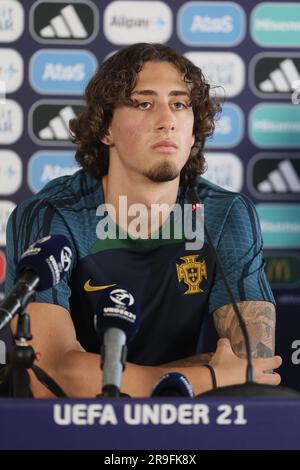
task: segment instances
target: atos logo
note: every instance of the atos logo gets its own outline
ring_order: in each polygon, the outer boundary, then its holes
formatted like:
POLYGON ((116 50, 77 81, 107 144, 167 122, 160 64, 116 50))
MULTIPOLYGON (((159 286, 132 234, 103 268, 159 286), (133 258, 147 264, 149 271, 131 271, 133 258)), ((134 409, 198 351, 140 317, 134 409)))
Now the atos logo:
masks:
POLYGON ((39 145, 73 145, 70 140, 69 123, 71 119, 75 118, 84 109, 83 102, 78 101, 46 100, 40 100, 32 106, 29 112, 29 133, 32 139, 39 145))
POLYGON ((215 125, 215 131, 212 137, 208 139, 206 144, 207 148, 227 148, 235 146, 239 144, 242 139, 244 135, 244 115, 242 111, 236 104, 230 103, 225 103, 222 108, 222 113, 220 117, 216 120, 215 125))
POLYGON ((207 2, 187 2, 181 7, 178 13, 178 18, 177 22, 178 34, 184 44, 195 46, 212 46, 227 47, 239 44, 243 40, 246 30, 245 12, 238 4, 231 2, 207 2))
POLYGON ((50 181, 55 178, 66 175, 71 175, 79 169, 74 157, 74 152, 60 151, 39 151, 31 156, 28 166, 28 173, 27 177, 28 181, 28 186, 30 187, 31 191, 35 193, 39 191, 50 181))
POLYGON ((0 251, 0 284, 2 284, 4 282, 6 273, 6 258, 4 253, 1 249, 0 251))
POLYGON ((82 95, 88 82, 96 70, 97 66, 97 60, 95 56, 88 51, 80 50, 68 50, 44 49, 36 52, 31 58, 29 66, 29 80, 33 89, 39 93, 44 94, 78 94, 82 95))
POLYGON ((58 0, 54 1, 38 1, 31 7, 30 14, 30 20, 29 25, 31 33, 34 39, 41 43, 74 44, 81 44, 91 42, 95 37, 99 30, 99 14, 95 4, 87 0, 84 2, 77 1, 67 2, 58 0))

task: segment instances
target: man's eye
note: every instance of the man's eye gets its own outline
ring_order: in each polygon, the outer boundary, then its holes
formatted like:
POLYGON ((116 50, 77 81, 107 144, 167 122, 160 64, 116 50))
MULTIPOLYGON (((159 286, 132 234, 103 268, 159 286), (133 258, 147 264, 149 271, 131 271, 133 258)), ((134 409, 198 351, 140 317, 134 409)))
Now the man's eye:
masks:
POLYGON ((188 107, 188 104, 181 102, 175 102, 174 104, 173 102, 173 107, 178 110, 183 109, 188 109, 189 105, 188 107))
POLYGON ((149 109, 151 107, 151 103, 149 102, 139 102, 138 104, 137 102, 137 107, 140 109, 149 109))

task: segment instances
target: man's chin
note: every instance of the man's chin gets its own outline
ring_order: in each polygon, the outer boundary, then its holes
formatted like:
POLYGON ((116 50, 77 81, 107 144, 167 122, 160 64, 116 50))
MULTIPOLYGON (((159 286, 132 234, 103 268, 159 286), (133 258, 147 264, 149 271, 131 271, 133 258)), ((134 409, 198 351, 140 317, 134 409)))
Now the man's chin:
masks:
POLYGON ((180 172, 177 167, 174 163, 168 162, 164 162, 159 165, 144 172, 144 176, 145 176, 150 180, 153 182, 165 182, 172 181, 178 177, 180 172))

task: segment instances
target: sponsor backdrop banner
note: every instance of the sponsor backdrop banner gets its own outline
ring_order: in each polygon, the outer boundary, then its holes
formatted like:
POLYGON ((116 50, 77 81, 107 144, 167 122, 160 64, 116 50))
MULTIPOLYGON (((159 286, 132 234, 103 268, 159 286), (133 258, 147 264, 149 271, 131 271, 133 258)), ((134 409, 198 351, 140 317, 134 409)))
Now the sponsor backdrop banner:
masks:
POLYGON ((69 142, 68 121, 82 109, 84 88, 100 62, 122 46, 141 41, 166 43, 174 47, 203 69, 210 83, 220 86, 218 93, 225 98, 223 111, 217 123, 215 135, 207 142, 208 179, 230 190, 243 192, 253 200, 259 212, 265 245, 266 270, 277 300, 277 352, 285 357, 282 372, 284 384, 300 389, 300 83, 300 2, 212 1, 153 0, 135 1, 86 0, 21 2, 13 0, 0 0, 0 291, 3 291, 6 265, 5 254, 5 229, 8 216, 18 203, 38 191, 51 179, 77 170, 74 154, 74 146, 69 142))

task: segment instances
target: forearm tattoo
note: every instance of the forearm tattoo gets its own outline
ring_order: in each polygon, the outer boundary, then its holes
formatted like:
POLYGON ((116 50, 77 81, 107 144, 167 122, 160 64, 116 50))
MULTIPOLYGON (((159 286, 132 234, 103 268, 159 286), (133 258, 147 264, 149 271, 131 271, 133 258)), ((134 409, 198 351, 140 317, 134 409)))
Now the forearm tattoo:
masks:
MULTIPOLYGON (((274 355, 275 345, 275 309, 273 303, 262 301, 244 301, 237 304, 244 320, 249 335, 252 354, 253 357, 269 357, 274 355)), ((232 305, 227 305, 222 307, 214 312, 214 320, 215 326, 220 336, 229 338, 234 352, 240 357, 246 357, 245 341, 240 327, 238 319, 233 309, 232 305)))

